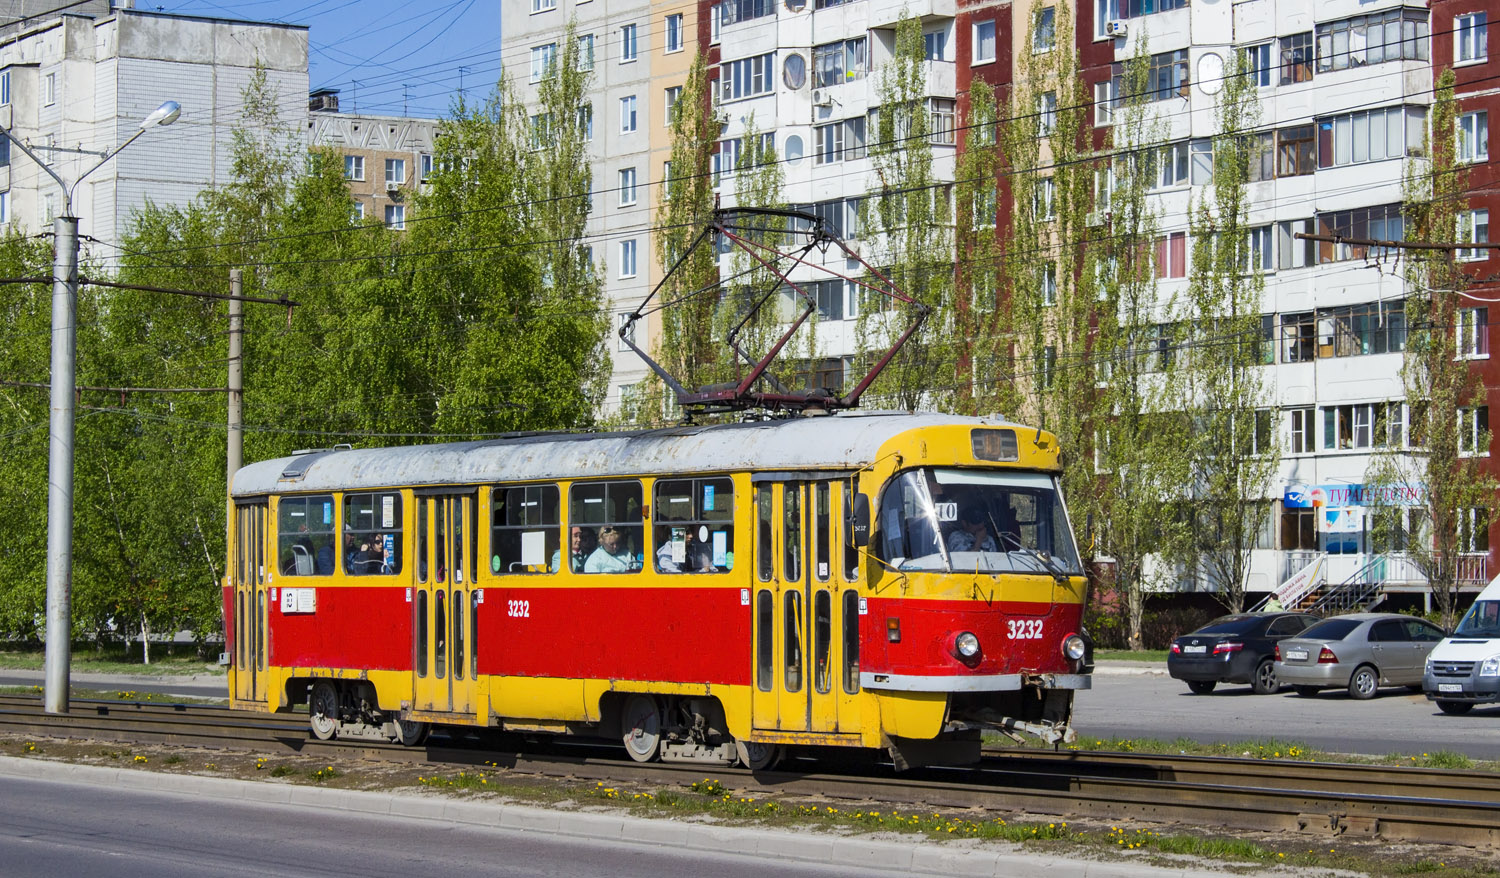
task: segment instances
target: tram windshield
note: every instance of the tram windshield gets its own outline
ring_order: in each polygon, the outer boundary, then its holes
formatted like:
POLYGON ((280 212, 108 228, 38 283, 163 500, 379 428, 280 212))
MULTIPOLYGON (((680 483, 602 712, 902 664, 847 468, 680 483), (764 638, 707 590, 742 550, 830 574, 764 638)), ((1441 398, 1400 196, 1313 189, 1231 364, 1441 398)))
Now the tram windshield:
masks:
POLYGON ((1055 478, 1043 473, 1011 471, 1002 472, 921 467, 901 473, 886 486, 881 500, 876 547, 880 559, 901 570, 1045 574, 1082 574, 1081 566, 1055 478))

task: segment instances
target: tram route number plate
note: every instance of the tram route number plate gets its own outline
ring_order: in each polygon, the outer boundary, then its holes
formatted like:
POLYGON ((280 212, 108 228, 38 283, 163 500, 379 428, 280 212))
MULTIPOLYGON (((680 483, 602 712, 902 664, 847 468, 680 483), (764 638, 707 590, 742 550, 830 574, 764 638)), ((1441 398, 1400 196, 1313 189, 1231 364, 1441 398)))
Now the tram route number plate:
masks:
POLYGON ((1196 646, 1184 646, 1182 650, 1185 653, 1206 653, 1206 646, 1202 645, 1198 645, 1196 646))
POLYGON ((1438 689, 1439 692, 1448 692, 1453 693, 1462 692, 1463 688, 1461 684, 1439 684, 1438 689))
POLYGON ((1287 660, 1295 660, 1300 661, 1308 659, 1309 653, 1305 650, 1298 650, 1288 650, 1286 655, 1287 660))

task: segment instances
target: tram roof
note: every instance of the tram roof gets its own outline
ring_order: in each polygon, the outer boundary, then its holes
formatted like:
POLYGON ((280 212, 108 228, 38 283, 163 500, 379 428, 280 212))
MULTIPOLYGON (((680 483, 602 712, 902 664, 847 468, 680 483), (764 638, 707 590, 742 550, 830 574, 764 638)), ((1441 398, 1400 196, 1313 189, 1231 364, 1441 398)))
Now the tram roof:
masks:
POLYGON ((230 494, 244 496, 286 492, 353 490, 400 486, 484 483, 720 471, 796 471, 853 468, 871 463, 881 445, 901 433, 926 427, 1017 425, 999 418, 976 418, 930 413, 872 412, 728 424, 674 427, 641 431, 596 433, 530 433, 469 442, 315 452, 248 464, 235 473, 230 494))

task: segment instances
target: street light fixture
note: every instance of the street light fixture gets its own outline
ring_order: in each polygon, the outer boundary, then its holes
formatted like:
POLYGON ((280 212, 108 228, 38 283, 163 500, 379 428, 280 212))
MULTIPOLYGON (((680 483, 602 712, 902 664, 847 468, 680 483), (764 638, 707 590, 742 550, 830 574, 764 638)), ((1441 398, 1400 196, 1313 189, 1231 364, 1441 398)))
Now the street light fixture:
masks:
POLYGON ((182 111, 176 101, 167 101, 144 118, 133 135, 103 156, 70 186, 28 147, 2 127, 0 131, 59 185, 63 194, 63 212, 54 218, 54 252, 51 350, 46 627, 44 711, 56 715, 68 711, 71 646, 71 596, 74 462, 75 310, 78 282, 78 219, 74 215, 72 200, 75 186, 150 129, 174 123, 182 111))

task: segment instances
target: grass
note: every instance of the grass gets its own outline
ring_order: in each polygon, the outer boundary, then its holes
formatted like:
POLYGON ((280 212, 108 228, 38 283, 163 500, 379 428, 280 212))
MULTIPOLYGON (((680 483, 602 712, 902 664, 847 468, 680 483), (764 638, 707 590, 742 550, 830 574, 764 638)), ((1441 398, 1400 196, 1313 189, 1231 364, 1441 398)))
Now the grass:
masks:
MULTIPOLYGON (((224 674, 224 669, 215 663, 203 660, 191 646, 151 645, 152 662, 148 665, 142 663, 140 645, 115 643, 98 645, 90 643, 75 644, 71 656, 71 671, 77 673, 118 674, 143 674, 163 676, 174 676, 204 674, 224 674)), ((43 670, 44 650, 41 646, 0 645, 0 670, 43 670)))
POLYGON ((1169 653, 1166 649, 1154 650, 1097 649, 1096 649, 1094 654, 1095 660, 1155 662, 1165 662, 1169 653))

